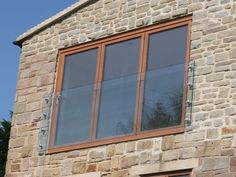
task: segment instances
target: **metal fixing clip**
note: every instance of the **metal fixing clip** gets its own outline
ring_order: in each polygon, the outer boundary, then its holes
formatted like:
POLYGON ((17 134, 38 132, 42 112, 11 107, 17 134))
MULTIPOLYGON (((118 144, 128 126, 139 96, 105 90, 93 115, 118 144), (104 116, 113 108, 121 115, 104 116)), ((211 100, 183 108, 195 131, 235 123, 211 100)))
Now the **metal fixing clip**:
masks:
POLYGON ((44 98, 46 104, 49 104, 49 98, 44 98))
POLYGON ((192 91, 193 87, 193 84, 190 82, 188 82, 188 86, 190 90, 191 89, 192 91))
POLYGON ((187 100, 186 103, 187 107, 190 107, 192 104, 193 103, 189 100, 187 100))
POLYGON ((41 144, 39 144, 39 148, 42 149, 43 149, 43 145, 41 144))
POLYGON ((194 66, 195 65, 191 64, 189 66, 189 71, 192 72, 194 68, 194 66))

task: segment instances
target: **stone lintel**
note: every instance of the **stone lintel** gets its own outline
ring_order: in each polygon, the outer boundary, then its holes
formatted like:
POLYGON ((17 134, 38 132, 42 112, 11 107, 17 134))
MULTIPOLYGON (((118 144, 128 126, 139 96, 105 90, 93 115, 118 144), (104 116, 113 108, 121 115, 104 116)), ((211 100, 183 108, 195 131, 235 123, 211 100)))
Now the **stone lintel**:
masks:
POLYGON ((131 167, 130 172, 131 177, 139 177, 139 175, 142 175, 154 173, 158 173, 174 171, 182 170, 186 170, 195 168, 199 166, 199 159, 193 158, 192 159, 180 160, 171 161, 167 162, 157 163, 159 164, 154 164, 140 165, 131 167))
POLYGON ((101 177, 101 173, 99 172, 92 172, 90 173, 81 174, 66 176, 69 177, 101 177))

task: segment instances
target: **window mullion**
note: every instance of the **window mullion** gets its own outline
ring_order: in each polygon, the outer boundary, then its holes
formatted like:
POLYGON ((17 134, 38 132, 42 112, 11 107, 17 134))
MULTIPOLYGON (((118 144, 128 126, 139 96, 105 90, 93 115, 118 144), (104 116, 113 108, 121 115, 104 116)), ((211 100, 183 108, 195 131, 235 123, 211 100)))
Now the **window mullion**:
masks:
POLYGON ((142 39, 140 53, 140 61, 138 77, 137 88, 137 96, 135 118, 134 124, 135 134, 136 134, 140 133, 141 127, 141 120, 143 99, 144 87, 144 81, 146 68, 147 56, 147 44, 148 46, 147 39, 147 34, 145 33, 142 34, 142 39))
POLYGON ((99 47, 97 66, 96 79, 94 89, 94 99, 92 113, 91 130, 90 134, 91 138, 91 141, 93 141, 97 138, 96 137, 97 122, 99 109, 100 96, 102 81, 103 70, 104 60, 105 45, 104 44, 100 44, 99 47))

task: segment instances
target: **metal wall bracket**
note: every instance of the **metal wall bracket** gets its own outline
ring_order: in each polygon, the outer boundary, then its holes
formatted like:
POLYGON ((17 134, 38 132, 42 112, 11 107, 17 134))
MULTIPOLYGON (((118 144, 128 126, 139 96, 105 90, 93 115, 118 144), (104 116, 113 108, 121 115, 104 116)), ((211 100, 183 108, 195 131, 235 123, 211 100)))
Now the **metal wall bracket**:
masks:
POLYGON ((49 130, 50 113, 52 102, 52 95, 46 95, 43 97, 42 104, 42 112, 40 117, 40 121, 39 128, 40 126, 39 136, 38 151, 40 155, 42 155, 46 153, 48 144, 49 130))
POLYGON ((194 78, 195 66, 195 62, 193 61, 192 60, 189 64, 188 70, 188 74, 187 79, 188 79, 187 90, 186 107, 186 111, 185 122, 186 127, 189 127, 191 124, 192 116, 191 118, 192 114, 192 102, 193 98, 194 82, 194 78))

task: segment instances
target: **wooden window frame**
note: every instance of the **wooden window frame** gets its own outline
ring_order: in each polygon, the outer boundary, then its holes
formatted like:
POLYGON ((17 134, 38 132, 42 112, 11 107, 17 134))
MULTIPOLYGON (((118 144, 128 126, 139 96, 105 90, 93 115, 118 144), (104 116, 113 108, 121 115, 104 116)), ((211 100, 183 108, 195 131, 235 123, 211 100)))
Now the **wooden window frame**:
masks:
POLYGON ((181 171, 167 172, 161 173, 147 174, 139 176, 141 177, 177 177, 181 175, 189 175, 189 177, 191 177, 191 171, 189 170, 182 170, 181 171))
POLYGON ((58 111, 59 104, 57 104, 57 101, 54 101, 52 111, 52 116, 50 130, 49 144, 48 149, 48 153, 55 153, 79 149, 86 148, 115 143, 128 141, 154 137, 165 135, 175 134, 184 132, 185 126, 184 122, 187 91, 187 77, 188 67, 190 52, 190 38, 192 18, 189 16, 183 18, 167 22, 160 24, 142 28, 136 30, 94 41, 89 42, 76 46, 60 50, 58 54, 59 62, 58 66, 55 90, 54 94, 60 93, 62 89, 63 73, 65 60, 65 56, 89 50, 90 49, 98 48, 98 52, 96 70, 95 83, 93 95, 92 112, 90 131, 90 134, 88 142, 83 142, 83 143, 58 146, 54 146, 54 142, 55 140, 57 123, 58 111), (177 126, 173 126, 169 127, 146 131, 141 132, 141 123, 142 111, 144 92, 144 83, 147 63, 148 37, 151 34, 175 28, 186 25, 188 30, 187 31, 186 59, 183 93, 182 108, 182 113, 181 124, 177 126), (98 114, 100 94, 100 90, 102 83, 105 49, 106 45, 113 44, 127 40, 136 38, 140 36, 140 58, 138 72, 137 84, 136 99, 135 108, 134 125, 133 134, 103 139, 96 140, 96 131, 98 114))

